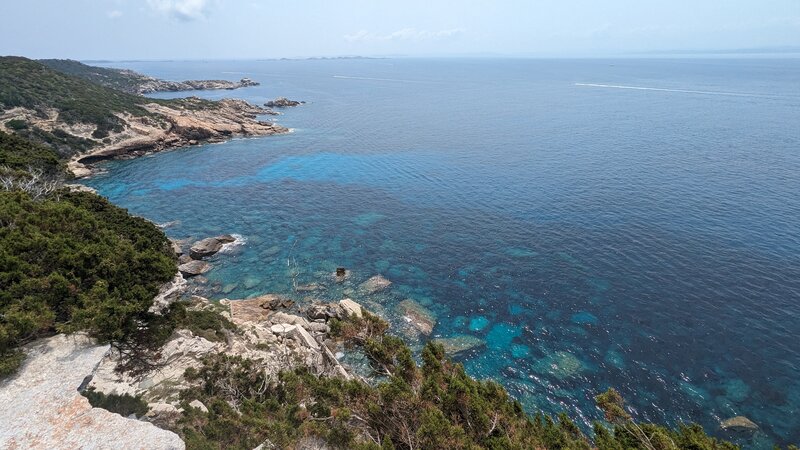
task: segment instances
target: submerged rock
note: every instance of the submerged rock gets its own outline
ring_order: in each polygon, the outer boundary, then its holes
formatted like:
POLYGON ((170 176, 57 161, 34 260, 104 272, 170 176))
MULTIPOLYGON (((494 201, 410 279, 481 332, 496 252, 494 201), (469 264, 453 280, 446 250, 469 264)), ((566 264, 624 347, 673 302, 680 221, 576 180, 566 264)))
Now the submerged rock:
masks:
POLYGON ((570 353, 565 351, 558 351, 542 359, 537 365, 537 370, 541 373, 548 373, 558 379, 562 380, 578 374, 583 370, 583 364, 577 357, 570 353))
POLYGON ((469 330, 475 332, 481 331, 489 325, 489 320, 484 316, 475 316, 470 320, 469 325, 469 330))
POLYGON ((381 291, 385 289, 392 284, 392 282, 380 275, 375 275, 363 283, 359 286, 361 290, 367 294, 372 294, 381 291))
POLYGON ((398 309, 403 316, 408 320, 411 325, 425 335, 430 335, 437 322, 435 314, 412 299, 408 299, 403 301, 398 305, 398 309))
POLYGON ((183 276, 188 278, 200 275, 209 271, 213 267, 208 263, 203 261, 197 260, 194 260, 181 264, 178 268, 179 271, 183 276))
POLYGON ((190 249, 190 256, 194 259, 201 259, 215 254, 221 250, 224 244, 235 242, 236 238, 230 235, 223 235, 221 236, 207 238, 194 243, 190 249))
POLYGON ((722 421, 719 427, 724 430, 744 432, 750 431, 751 432, 756 430, 760 427, 753 422, 745 416, 738 416, 722 421))
POLYGON ((447 338, 438 338, 433 340, 433 342, 440 344, 444 347, 446 353, 453 355, 467 351, 486 344, 483 340, 473 336, 467 335, 458 335, 447 338))

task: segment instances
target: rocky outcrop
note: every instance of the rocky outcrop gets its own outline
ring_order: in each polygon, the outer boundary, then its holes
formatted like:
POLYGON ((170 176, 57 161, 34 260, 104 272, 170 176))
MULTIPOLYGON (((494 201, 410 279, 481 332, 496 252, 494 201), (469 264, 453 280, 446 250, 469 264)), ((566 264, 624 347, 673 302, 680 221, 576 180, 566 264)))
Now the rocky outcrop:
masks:
MULTIPOLYGON (((271 377, 283 371, 302 366, 307 368, 313 373, 350 378, 349 374, 325 345, 329 329, 325 323, 311 322, 302 317, 279 311, 271 311, 261 306, 273 296, 265 296, 257 299, 241 300, 228 300, 222 304, 230 309, 222 312, 237 326, 237 330, 229 333, 224 342, 212 342, 187 330, 178 330, 158 352, 159 357, 153 370, 136 377, 118 373, 117 369, 121 357, 113 351, 108 352, 96 369, 88 386, 101 393, 139 396, 149 403, 151 415, 159 419, 162 415, 170 416, 180 412, 178 408, 178 396, 180 391, 191 385, 183 376, 186 369, 200 367, 203 357, 213 354, 225 354, 254 360, 271 377)), ((193 309, 212 309, 218 308, 204 298, 194 297, 193 309)))
POLYGON ((186 278, 197 276, 207 272, 213 267, 210 264, 204 261, 196 260, 192 260, 182 264, 178 268, 179 272, 186 278))
MULTIPOLYGON (((215 102, 210 102, 193 97, 183 100, 182 107, 171 105, 152 103, 143 106, 152 116, 118 115, 126 123, 122 131, 113 132, 92 151, 73 157, 68 164, 68 169, 78 178, 92 175, 91 164, 103 160, 119 158, 132 158, 156 152, 207 142, 220 142, 238 136, 262 136, 288 133, 289 129, 273 123, 260 120, 257 117, 270 111, 242 100, 226 99, 215 102)), ((46 122, 28 114, 31 124, 46 130, 64 129, 64 125, 56 121, 46 122)), ((91 140, 91 131, 80 136, 91 140)))
POLYGON ((107 352, 108 346, 98 346, 90 339, 82 335, 59 335, 33 343, 25 348, 28 358, 17 375, 12 378, 0 383, 0 441, 4 448, 33 449, 79 448, 84 449, 122 448, 133 449, 184 449, 184 444, 176 434, 159 428, 150 423, 126 418, 99 408, 93 408, 78 390, 87 375, 91 375, 95 367, 107 352))
POLYGON ((274 100, 270 100, 263 105, 269 108, 273 108, 277 107, 278 108, 295 107, 305 103, 306 102, 300 101, 290 100, 285 97, 279 97, 274 100))
POLYGON ((201 259, 215 254, 221 250, 225 244, 231 243, 236 241, 236 237, 229 235, 222 235, 220 236, 207 238, 199 241, 193 244, 190 249, 190 256, 194 259, 201 259))
POLYGON ((156 92, 172 92, 198 90, 231 90, 246 87, 258 86, 261 84, 249 78, 243 78, 239 81, 235 82, 224 80, 201 80, 171 81, 163 80, 136 74, 140 76, 138 85, 133 90, 134 93, 145 94, 156 92))

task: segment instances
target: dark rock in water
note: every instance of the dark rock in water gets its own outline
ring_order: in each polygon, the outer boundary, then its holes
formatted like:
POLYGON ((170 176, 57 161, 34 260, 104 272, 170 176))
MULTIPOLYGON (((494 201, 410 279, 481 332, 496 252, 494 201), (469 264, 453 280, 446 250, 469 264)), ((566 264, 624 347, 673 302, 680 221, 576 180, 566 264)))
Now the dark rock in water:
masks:
POLYGON ((265 103, 265 106, 270 108, 275 107, 283 108, 286 107, 294 107, 299 105, 305 103, 300 101, 290 100, 284 97, 280 97, 273 100, 271 100, 265 103))
POLYGON ((230 243, 236 240, 232 235, 223 235, 221 236, 207 238, 197 242, 190 248, 190 256, 194 259, 200 259, 215 254, 221 250, 224 244, 230 243))
POLYGON ((758 430, 759 427, 753 422, 745 416, 737 416, 721 422, 720 428, 724 430, 742 432, 752 432, 758 430))
POLYGON ((197 260, 193 260, 179 266, 178 269, 183 276, 188 278, 196 276, 204 273, 209 271, 212 267, 209 263, 202 261, 197 260))
POLYGON ((346 269, 342 267, 340 267, 336 269, 336 276, 339 277, 344 277, 346 274, 346 269))

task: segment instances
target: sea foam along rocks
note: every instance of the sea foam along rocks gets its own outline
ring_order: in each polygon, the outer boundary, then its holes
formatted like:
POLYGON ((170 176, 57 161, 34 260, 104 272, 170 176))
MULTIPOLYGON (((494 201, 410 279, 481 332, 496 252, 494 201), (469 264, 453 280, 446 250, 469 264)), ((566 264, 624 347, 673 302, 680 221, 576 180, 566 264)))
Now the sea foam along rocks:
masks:
POLYGON ((219 236, 206 238, 194 243, 190 249, 190 256, 194 259, 202 259, 202 258, 214 255, 222 249, 224 244, 235 242, 236 238, 231 235, 223 235, 219 236))

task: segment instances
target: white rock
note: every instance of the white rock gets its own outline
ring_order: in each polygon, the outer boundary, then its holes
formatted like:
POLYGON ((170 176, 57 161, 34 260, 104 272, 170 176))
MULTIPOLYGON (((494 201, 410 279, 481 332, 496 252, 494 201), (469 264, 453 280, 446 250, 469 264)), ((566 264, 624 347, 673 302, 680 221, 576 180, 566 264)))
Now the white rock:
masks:
POLYGON ((291 324, 283 323, 281 324, 272 325, 270 328, 273 333, 277 335, 282 336, 286 335, 294 331, 298 326, 291 324))
POLYGON ((297 337, 305 346, 311 348, 315 350, 319 350, 319 345, 313 337, 302 327, 299 326, 294 328, 293 332, 293 336, 297 337))
POLYGON ((339 302, 340 305, 348 316, 354 315, 360 318, 364 315, 363 314, 361 305, 354 301, 350 299, 344 299, 339 302))
POLYGON ((208 408, 199 400, 196 399, 189 403, 190 407, 198 409, 205 413, 209 412, 208 411, 208 408))
POLYGON ((93 408, 77 390, 86 376, 90 374, 110 347, 95 345, 92 340, 82 335, 59 335, 37 341, 26 347, 28 358, 18 374, 0 383, 0 443, 9 448, 30 449, 78 448, 85 449, 120 448, 184 449, 185 445, 175 433, 160 429, 151 423, 128 419, 100 408, 93 408))

